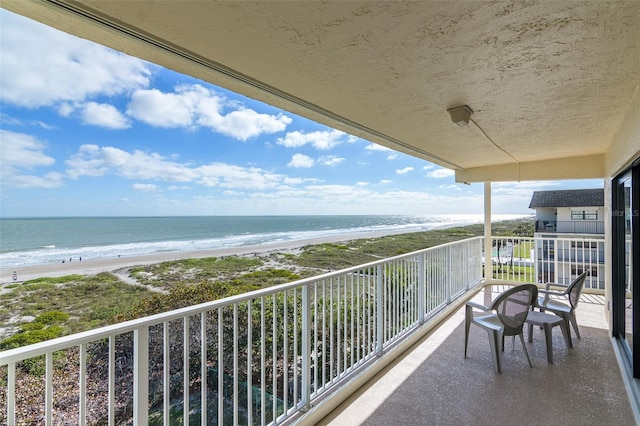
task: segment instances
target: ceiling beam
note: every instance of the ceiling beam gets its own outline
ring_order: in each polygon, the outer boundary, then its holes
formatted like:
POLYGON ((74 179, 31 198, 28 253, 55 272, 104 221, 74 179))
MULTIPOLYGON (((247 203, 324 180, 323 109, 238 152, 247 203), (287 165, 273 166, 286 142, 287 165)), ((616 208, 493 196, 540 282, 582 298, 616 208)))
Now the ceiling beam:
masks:
POLYGON ((455 181, 468 183, 475 182, 533 181, 538 180, 596 179, 605 177, 605 157, 602 153, 595 155, 571 157, 529 162, 513 163, 492 166, 472 168, 456 171, 455 181))

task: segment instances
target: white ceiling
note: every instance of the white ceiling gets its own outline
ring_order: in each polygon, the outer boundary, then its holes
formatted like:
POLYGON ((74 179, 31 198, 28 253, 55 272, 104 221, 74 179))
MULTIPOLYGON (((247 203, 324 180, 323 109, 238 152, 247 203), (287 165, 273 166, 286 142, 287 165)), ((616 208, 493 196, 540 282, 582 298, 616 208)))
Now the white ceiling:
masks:
POLYGON ((418 1, 414 2, 300 1, 233 2, 197 1, 60 1, 2 0, 1 6, 51 26, 227 88, 381 144, 456 169, 458 181, 584 178, 604 177, 604 154, 640 86, 640 1, 418 1), (464 129, 453 124, 446 109, 465 104, 473 108, 472 122, 464 129))

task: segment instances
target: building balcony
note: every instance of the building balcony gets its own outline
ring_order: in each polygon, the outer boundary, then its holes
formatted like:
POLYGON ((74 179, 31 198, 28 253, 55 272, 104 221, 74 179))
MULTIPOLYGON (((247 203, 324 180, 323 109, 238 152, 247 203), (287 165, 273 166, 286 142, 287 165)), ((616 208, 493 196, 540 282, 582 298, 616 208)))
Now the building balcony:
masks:
MULTIPOLYGON (((636 425, 634 416, 617 363, 605 319, 604 299, 601 295, 583 294, 577 315, 582 339, 577 339, 573 334, 573 349, 567 350, 561 333, 557 326, 553 330, 553 364, 548 364, 543 330, 534 329, 533 343, 526 343, 533 367, 529 366, 517 338, 514 351, 511 339, 507 339, 503 356, 502 375, 494 372, 487 334, 477 327, 471 326, 467 359, 464 358, 464 309, 458 309, 439 327, 417 341, 406 351, 317 423, 322 426, 361 425, 500 425, 515 424, 558 425, 599 424, 636 425)), ((473 300, 486 304, 486 295, 483 289, 473 300)), ((489 288, 492 293, 489 297, 495 297, 503 286, 489 288)))
POLYGON ((604 226, 604 221, 559 221, 537 220, 535 224, 535 231, 547 233, 551 232, 556 233, 587 234, 604 235, 605 231, 604 226))
POLYGON ((487 287, 483 276, 484 238, 477 237, 253 292, 56 339, 0 353, 0 424, 85 424, 283 424, 498 424, 500 419, 521 422, 534 418, 537 424, 574 423, 632 424, 633 416, 604 321, 603 296, 589 294, 580 306, 581 340, 574 339, 574 349, 564 349, 560 336, 554 336, 554 365, 547 365, 543 337, 537 329, 529 348, 534 368, 529 368, 517 343, 514 352, 508 342, 501 376, 494 373, 486 333, 472 330, 468 359, 463 358, 462 306, 472 298, 489 299, 505 285, 536 281, 535 245, 542 242, 529 238, 494 237, 494 253, 500 247, 500 256, 492 260, 492 287, 487 287))

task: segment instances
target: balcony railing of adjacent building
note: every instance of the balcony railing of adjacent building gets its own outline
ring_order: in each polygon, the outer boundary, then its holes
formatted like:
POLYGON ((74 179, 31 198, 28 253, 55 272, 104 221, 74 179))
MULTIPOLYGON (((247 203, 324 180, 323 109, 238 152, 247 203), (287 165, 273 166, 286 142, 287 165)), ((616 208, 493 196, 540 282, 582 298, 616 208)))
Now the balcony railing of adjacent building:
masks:
MULTIPOLYGON (((52 424, 132 423, 137 424, 188 424, 189 418, 197 424, 274 424, 288 421, 339 390, 452 305, 458 306, 474 294, 483 282, 483 237, 477 237, 245 294, 64 337, 0 353, 0 423, 12 425, 35 419, 37 423, 52 424), (32 399, 24 398, 26 389, 32 399)), ((492 257, 493 279, 505 282, 538 282, 534 246, 543 244, 542 239, 495 237, 492 257)))
POLYGON ((550 232, 584 234, 604 234, 604 221, 557 221, 537 220, 535 224, 535 232, 550 232))

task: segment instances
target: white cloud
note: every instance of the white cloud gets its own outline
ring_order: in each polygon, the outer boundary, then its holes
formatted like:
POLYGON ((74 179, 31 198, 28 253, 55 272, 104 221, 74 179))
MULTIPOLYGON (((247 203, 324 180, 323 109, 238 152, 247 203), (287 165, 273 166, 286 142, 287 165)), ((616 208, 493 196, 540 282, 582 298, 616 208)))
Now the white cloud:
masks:
POLYGON ((319 163, 326 166, 334 166, 344 162, 345 158, 340 157, 336 156, 323 156, 318 159, 318 163, 319 163))
POLYGON ((261 190, 278 187, 284 176, 265 171, 261 169, 252 167, 246 168, 234 165, 219 163, 214 163, 198 167, 194 170, 201 176, 197 183, 204 186, 218 186, 222 188, 261 190))
POLYGON ((393 151, 392 149, 376 144, 372 143, 364 148, 367 150, 373 151, 377 151, 384 152, 393 151))
POLYGON ((381 182, 379 183, 384 184, 388 184, 392 183, 392 180, 384 179, 379 181, 381 182))
POLYGON ((25 173, 39 167, 48 167, 54 165, 55 159, 45 153, 46 147, 45 143, 30 135, 8 131, 0 129, 0 157, 2 161, 0 163, 0 176, 3 186, 26 187, 34 187, 49 188, 61 186, 63 182, 62 175, 58 173, 52 172, 45 177, 40 177, 25 173))
POLYGON ((126 110, 130 116, 153 126, 168 128, 191 128, 204 127, 209 128, 213 131, 244 141, 262 134, 269 134, 284 131, 293 119, 281 113, 276 115, 262 114, 229 101, 215 92, 200 85, 178 85, 173 93, 164 93, 156 89, 144 90, 138 90, 134 92, 126 110), (230 112, 224 113, 229 107, 236 108, 230 112))
POLYGON ((356 186, 365 187, 363 186, 367 186, 370 184, 367 182, 360 181, 356 183, 356 186))
POLYGON ((293 177, 295 178, 288 177, 284 177, 282 182, 286 185, 299 185, 305 183, 317 183, 321 182, 321 179, 315 178, 307 178, 293 177))
POLYGON ((291 148, 300 147, 309 144, 320 150, 328 150, 346 141, 347 142, 354 140, 343 132, 333 129, 335 130, 323 131, 318 131, 307 133, 300 131, 289 132, 283 137, 277 139, 276 144, 291 148))
POLYGON ((483 210, 482 195, 470 194, 439 195, 424 191, 401 191, 397 190, 385 191, 355 184, 351 185, 319 184, 294 188, 280 187, 272 191, 262 191, 242 194, 238 197, 228 198, 213 194, 204 196, 198 195, 189 200, 188 207, 191 212, 203 213, 215 211, 219 214, 242 214, 249 211, 265 214, 325 214, 361 214, 407 214, 421 215, 444 214, 461 214, 461 206, 464 206, 464 212, 481 214, 483 210), (367 203, 353 203, 353 199, 366 199, 367 203))
POLYGON ((78 152, 65 162, 68 167, 66 174, 71 178, 75 179, 84 176, 101 176, 107 173, 109 169, 109 165, 106 165, 104 160, 102 157, 102 149, 96 145, 83 145, 79 148, 78 152))
POLYGON ((15 117, 0 111, 0 128, 5 127, 15 126, 19 127, 24 126, 34 126, 43 129, 48 130, 52 130, 56 128, 51 125, 40 120, 34 119, 28 119, 15 117))
POLYGON ((427 173, 427 177, 439 179, 444 178, 450 177, 455 175, 455 171, 453 170, 448 169, 444 168, 439 168, 434 170, 427 173))
POLYGON ((519 200, 523 206, 528 206, 534 191, 539 190, 551 190, 556 188, 560 184, 556 181, 527 181, 523 182, 496 182, 491 184, 492 196, 492 200, 519 200))
POLYGON ((451 184, 453 185, 441 185, 437 187, 440 189, 449 191, 452 190, 456 191, 460 191, 462 190, 461 185, 457 185, 451 184))
POLYGON ((83 176, 102 176, 110 172, 129 179, 157 179, 166 181, 183 182, 193 181, 199 175, 196 170, 185 165, 170 161, 159 155, 154 153, 149 154, 135 149, 132 153, 113 147, 99 147, 95 145, 83 145, 75 155, 65 162, 68 167, 67 174, 74 179, 83 176))
POLYGON ((93 102, 89 102, 84 105, 81 114, 83 123, 94 125, 111 129, 122 129, 129 128, 131 125, 130 120, 120 113, 113 105, 107 104, 100 104, 93 102))
POLYGON ((535 190, 550 190, 560 185, 558 181, 525 181, 523 182, 495 182, 491 185, 493 193, 511 194, 516 193, 521 193, 526 190, 530 193, 535 190))
POLYGON ((293 154, 291 161, 288 164, 289 167, 300 168, 311 168, 314 164, 314 160, 310 157, 303 154, 293 154))
POLYGON ((318 199, 333 200, 333 202, 346 199, 350 200, 357 199, 367 199, 367 197, 371 195, 371 191, 348 185, 331 184, 329 185, 312 185, 305 188, 306 191, 309 196, 317 197, 318 199))
POLYGON ((200 96, 206 96, 206 94, 198 93, 207 90, 198 85, 193 92, 177 94, 175 93, 164 93, 157 89, 143 90, 137 90, 133 94, 127 108, 127 114, 136 119, 153 126, 166 128, 183 127, 189 127, 193 125, 194 117, 196 113, 196 105, 200 96))
POLYGON ((398 154, 396 153, 391 153, 393 154, 389 154, 386 158, 388 160, 395 160, 398 156, 398 154))
POLYGON ((38 166, 50 166, 55 163, 55 159, 45 154, 44 151, 46 147, 44 143, 30 135, 18 133, 0 129, 0 139, 2 142, 0 146, 2 162, 2 167, 19 168, 32 168, 38 166))
POLYGON ((414 170, 414 168, 410 166, 406 167, 405 168, 396 170, 396 173, 399 174, 406 174, 414 170))
POLYGON ((64 102, 57 106, 58 114, 64 117, 71 117, 71 115, 75 112, 77 108, 76 106, 72 104, 67 102, 64 102))
POLYGON ((158 186, 153 184, 141 184, 137 183, 132 185, 132 189, 143 192, 154 192, 158 190, 158 186))
POLYGON ((272 115, 262 114, 250 109, 244 108, 223 115, 214 110, 206 111, 210 114, 203 116, 199 123, 208 127, 215 131, 235 138, 239 140, 245 141, 253 137, 263 134, 270 134, 280 132, 285 130, 288 124, 292 122, 291 118, 283 114, 272 115))
POLYGON ((9 183, 13 186, 21 188, 55 188, 63 185, 64 176, 62 174, 55 172, 50 172, 43 176, 25 175, 20 175, 12 176, 9 183))
POLYGON ((63 102, 82 102, 91 97, 100 95, 111 96, 127 93, 135 89, 148 86, 150 77, 154 66, 139 59, 134 58, 82 39, 74 37, 18 15, 1 10, 2 23, 0 37, 0 51, 2 51, 2 66, 0 70, 0 90, 3 102, 29 108, 58 105, 63 102))
MULTIPOLYGON (((66 174, 71 178, 78 178, 84 176, 91 176, 95 177, 112 174, 129 179, 192 183, 207 187, 234 188, 243 188, 257 190, 263 190, 269 188, 275 188, 284 181, 285 176, 276 174, 254 167, 248 168, 221 163, 211 163, 202 165, 182 164, 171 160, 156 153, 147 153, 137 150, 129 152, 113 147, 100 147, 96 145, 82 145, 75 155, 65 162, 68 167, 66 174)), ((151 187, 144 187, 134 184, 135 189, 148 189, 151 187)))

